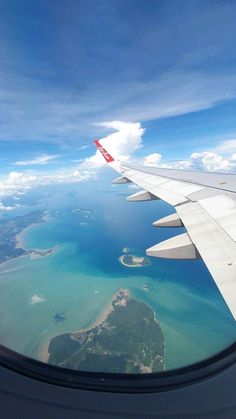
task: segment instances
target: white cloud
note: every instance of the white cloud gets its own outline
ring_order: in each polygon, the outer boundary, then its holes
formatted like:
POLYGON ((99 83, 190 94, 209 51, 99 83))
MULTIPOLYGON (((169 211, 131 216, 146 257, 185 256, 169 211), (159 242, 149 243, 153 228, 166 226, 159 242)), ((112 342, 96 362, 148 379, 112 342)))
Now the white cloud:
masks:
POLYGON ((44 154, 32 160, 18 161, 13 164, 19 166, 37 165, 44 165, 60 156, 58 155, 50 155, 44 154))
POLYGON ((96 177, 96 173, 91 171, 85 170, 80 170, 76 169, 78 170, 65 171, 49 174, 35 174, 33 175, 28 172, 10 172, 7 177, 0 182, 0 196, 5 197, 3 196, 21 195, 25 193, 26 191, 38 186, 45 185, 63 183, 76 183, 86 181, 92 178, 96 177))
MULTIPOLYGON (((100 140, 105 149, 114 157, 120 161, 146 165, 149 166, 157 166, 165 168, 176 168, 188 170, 196 170, 211 171, 228 172, 236 170, 236 153, 226 156, 217 152, 217 150, 224 150, 228 152, 234 150, 236 145, 236 140, 228 140, 221 143, 213 150, 206 150, 196 153, 192 153, 188 159, 167 163, 162 160, 162 155, 156 152, 148 155, 141 158, 135 159, 134 152, 142 147, 142 138, 145 130, 141 127, 141 123, 137 122, 133 123, 131 122, 111 121, 98 124, 101 126, 115 130, 115 131, 100 140)), ((80 166, 82 167, 102 168, 106 163, 98 150, 94 155, 86 159, 80 166)))
POLYGON ((236 161, 236 153, 234 153, 231 157, 230 159, 233 161, 236 161))
POLYGON ((158 153, 154 153, 150 154, 145 157, 144 158, 144 162, 143 164, 147 166, 157 166, 159 165, 162 158, 162 155, 158 153))
POLYGON ((0 196, 3 196, 14 195, 15 193, 24 192, 29 189, 35 184, 36 184, 37 178, 35 175, 32 175, 26 172, 26 173, 19 172, 13 171, 14 172, 10 172, 6 178, 0 181, 0 196))
POLYGON ((77 150, 80 151, 84 150, 90 147, 90 144, 86 145, 85 145, 78 148, 77 150))
POLYGON ((222 142, 217 146, 216 145, 216 150, 220 152, 227 153, 231 153, 236 152, 236 139, 230 139, 222 142))
POLYGON ((190 157, 190 159, 192 167, 199 169, 197 170, 218 171, 229 171, 233 170, 236 166, 235 164, 230 162, 230 157, 229 159, 225 158, 218 154, 213 152, 204 151, 200 153, 193 153, 190 157))
POLYGON ((38 304, 46 301, 46 299, 42 296, 35 294, 31 297, 30 304, 33 305, 38 304))
POLYGON ((9 211, 14 209, 15 207, 8 206, 4 206, 2 202, 0 202, 0 210, 9 211))
POLYGON ((187 170, 195 170, 215 172, 236 172, 236 163, 234 160, 234 156, 224 157, 221 155, 214 152, 208 151, 204 151, 197 153, 192 153, 188 159, 173 162, 161 163, 160 167, 180 169, 187 170))
MULTIPOLYGON (((160 154, 156 152, 139 158, 135 158, 135 152, 142 147, 142 138, 145 131, 140 122, 109 121, 98 124, 107 129, 111 129, 115 131, 100 139, 102 144, 112 156, 122 161, 127 162, 152 166, 157 166, 165 168, 176 168, 181 169, 228 172, 232 172, 236 171, 236 153, 230 154, 216 152, 220 149, 230 151, 234 150, 235 140, 228 140, 221 143, 212 150, 205 150, 201 152, 192 153, 189 158, 180 161, 170 162, 165 162, 160 154)), ((0 181, 0 197, 9 196, 17 196, 26 193, 28 190, 38 186, 45 185, 63 183, 76 183, 86 181, 97 176, 98 169, 103 168, 106 163, 98 150, 94 155, 86 159, 78 164, 76 169, 59 171, 45 174, 28 171, 21 172, 15 171, 10 172, 7 177, 0 181)), ((9 210, 16 207, 6 207, 0 202, 0 209, 5 210, 9 210)))
MULTIPOLYGON (((105 128, 109 128, 116 131, 100 139, 100 141, 103 146, 115 159, 119 159, 121 161, 126 162, 130 159, 134 152, 142 147, 142 137, 144 133, 145 129, 141 127, 141 123, 137 122, 108 121, 110 122, 105 122, 97 124, 105 128)), ((84 167, 92 167, 96 168, 103 167, 106 163, 98 149, 95 154, 84 161, 82 165, 84 167)))
POLYGON ((38 141, 40 132, 40 139, 49 142, 68 139, 68 141, 78 141, 78 135, 94 135, 94 121, 108 120, 139 121, 146 121, 180 115, 213 107, 236 96, 236 78, 234 74, 224 75, 211 72, 211 74, 193 71, 179 71, 175 70, 164 73, 155 78, 145 82, 136 79, 109 84, 91 85, 78 94, 66 89, 58 89, 53 86, 43 89, 32 82, 31 78, 26 79, 16 74, 12 75, 11 84, 3 79, 0 85, 0 94, 3 99, 0 108, 0 119, 1 125, 0 140, 10 140, 14 138, 38 141))

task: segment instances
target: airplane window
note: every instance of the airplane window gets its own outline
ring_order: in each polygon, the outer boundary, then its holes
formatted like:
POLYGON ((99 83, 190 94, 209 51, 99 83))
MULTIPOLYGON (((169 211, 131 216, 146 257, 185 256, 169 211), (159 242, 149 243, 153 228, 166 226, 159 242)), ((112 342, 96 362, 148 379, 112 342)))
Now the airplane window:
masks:
POLYGON ((2 27, 3 58, 1 63, 4 85, 1 117, 0 150, 1 171, 0 185, 0 345, 18 353, 48 365, 81 372, 136 374, 164 373, 191 366, 209 359, 226 350, 236 342, 236 285, 235 205, 236 183, 236 142, 229 132, 235 131, 234 76, 223 76, 218 54, 224 56, 224 69, 229 58, 230 35, 227 44, 208 31, 207 14, 214 28, 217 13, 223 16, 225 27, 233 29, 235 22, 222 3, 192 9, 189 4, 182 11, 171 7, 166 2, 86 1, 81 0, 66 7, 65 1, 40 4, 22 1, 16 14, 14 2, 4 7, 2 27), (191 29, 196 43, 194 50, 184 35, 180 17, 187 33, 191 29), (212 65, 208 60, 207 44, 212 46, 212 65), (97 136, 102 140, 96 141, 97 150, 92 140, 97 136))
POLYGON ((182 233, 184 228, 153 228, 152 222, 172 212, 172 208, 161 201, 130 203, 125 198, 134 190, 128 186, 110 186, 111 175, 107 171, 108 181, 105 185, 96 180, 72 184, 48 185, 25 192, 18 192, 4 201, 4 205, 15 209, 2 211, 1 216, 0 314, 1 318, 0 332, 1 344, 25 355, 57 366, 86 371, 134 373, 147 373, 172 370, 201 361, 218 353, 235 341, 235 321, 202 260, 178 260, 162 259, 146 256, 145 251, 152 244, 182 233))

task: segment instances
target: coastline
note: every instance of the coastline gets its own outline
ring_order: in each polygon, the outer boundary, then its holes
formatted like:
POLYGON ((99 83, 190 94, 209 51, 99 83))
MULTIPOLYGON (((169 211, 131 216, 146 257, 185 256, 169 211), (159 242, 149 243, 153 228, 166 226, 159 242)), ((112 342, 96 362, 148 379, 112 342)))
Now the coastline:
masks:
MULTIPOLYGON (((28 251, 31 259, 34 260, 39 259, 42 257, 44 257, 49 256, 54 254, 58 251, 60 247, 59 245, 55 245, 54 247, 47 249, 29 249, 28 251)), ((22 248, 25 250, 27 249, 22 248)))
MULTIPOLYGON (((24 236, 26 232, 30 229, 35 227, 39 225, 49 221, 50 219, 50 214, 44 213, 45 214, 41 217, 40 221, 33 223, 26 227, 19 233, 15 236, 15 240, 16 244, 15 243, 15 248, 22 248, 27 251, 32 249, 26 249, 25 246, 24 236)), ((34 249, 37 250, 39 249, 34 249)))
POLYGON ((38 352, 38 356, 37 357, 40 362, 48 363, 49 353, 48 354, 48 349, 49 343, 52 337, 51 337, 49 341, 44 344, 40 346, 40 348, 38 352))
POLYGON ((27 251, 27 250, 31 250, 24 247, 26 246, 25 243, 24 235, 27 231, 28 230, 32 228, 37 226, 43 222, 44 221, 39 221, 41 222, 34 223, 30 225, 25 228, 19 233, 15 236, 15 240, 16 244, 15 243, 15 248, 21 248, 27 251))
POLYGON ((23 229, 22 231, 15 236, 15 249, 19 248, 24 250, 27 254, 22 256, 26 256, 29 255, 32 260, 38 259, 42 257, 49 256, 53 254, 58 250, 60 246, 56 245, 51 248, 46 249, 42 249, 32 248, 34 249, 27 248, 24 237, 26 232, 31 229, 43 223, 48 221, 48 218, 50 218, 49 214, 45 214, 40 221, 32 224, 23 229))
MULTIPOLYGON (((73 335, 78 333, 85 332, 86 332, 104 323, 109 314, 112 312, 113 308, 112 304, 119 294, 119 293, 122 289, 120 288, 112 295, 110 303, 104 308, 98 316, 95 321, 93 321, 87 326, 78 330, 68 331, 64 331, 63 333, 55 334, 52 335, 48 337, 46 341, 41 345, 39 350, 38 353, 38 359, 42 362, 48 363, 49 354, 48 349, 50 342, 54 337, 62 335, 66 333, 70 333, 71 334, 71 338, 73 339, 73 335)), ((128 297, 126 298, 130 298, 130 293, 128 289, 128 297)))
POLYGON ((118 258, 121 264, 127 267, 131 268, 135 268, 149 266, 151 265, 151 263, 147 257, 141 257, 133 255, 129 255, 126 254, 122 255, 118 258), (132 263, 128 263, 123 260, 129 257, 132 259, 132 263))
MULTIPOLYGON (((86 332, 98 326, 104 322, 108 316, 113 310, 113 308, 112 304, 115 299, 116 301, 116 299, 119 294, 121 290, 122 289, 119 289, 112 295, 110 303, 104 308, 98 316, 95 321, 91 322, 88 326, 79 330, 71 332, 72 334, 82 332, 86 332)), ((130 296, 130 294, 128 290, 128 299, 130 296)))

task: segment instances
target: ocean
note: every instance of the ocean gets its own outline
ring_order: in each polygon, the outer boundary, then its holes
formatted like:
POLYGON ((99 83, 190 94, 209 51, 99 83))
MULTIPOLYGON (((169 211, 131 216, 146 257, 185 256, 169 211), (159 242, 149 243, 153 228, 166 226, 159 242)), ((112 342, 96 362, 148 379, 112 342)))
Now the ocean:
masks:
POLYGON ((24 231, 21 235, 21 241, 26 249, 46 249, 54 247, 54 252, 48 256, 37 258, 26 256, 12 260, 0 265, 0 343, 28 356, 44 361, 47 345, 52 337, 64 332, 73 331, 92 325, 110 302, 113 295, 119 288, 129 289, 132 297, 147 304, 154 310, 156 317, 163 329, 166 344, 165 367, 168 370, 188 365, 205 359, 224 349, 235 341, 236 335, 235 322, 202 261, 174 261, 151 258, 151 266, 129 268, 121 264, 119 258, 123 253, 124 248, 128 248, 130 253, 140 256, 145 256, 145 249, 156 243, 183 232, 182 228, 172 229, 158 229, 151 226, 152 222, 173 212, 173 208, 160 201, 137 203, 126 202, 125 196, 132 191, 126 187, 105 187, 101 190, 94 183, 82 187, 75 185, 65 185, 46 187, 21 198, 23 206, 19 211, 26 213, 35 209, 41 209, 47 212, 46 221, 24 231))

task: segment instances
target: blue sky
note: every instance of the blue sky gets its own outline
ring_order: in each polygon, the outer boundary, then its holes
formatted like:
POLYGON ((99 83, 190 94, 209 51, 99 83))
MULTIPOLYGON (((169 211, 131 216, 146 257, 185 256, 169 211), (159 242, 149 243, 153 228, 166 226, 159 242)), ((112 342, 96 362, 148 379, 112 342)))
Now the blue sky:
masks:
MULTIPOLYGON (((236 24, 236 1, 187 0, 158 1, 154 0, 70 0, 38 1, 8 0, 0 3, 0 95, 0 158, 2 162, 2 175, 7 176, 9 172, 60 173, 85 169, 83 160, 95 154, 91 142, 94 137, 105 137, 116 129, 110 122, 115 121, 138 123, 146 130, 141 132, 134 123, 136 142, 127 155, 139 159, 156 153, 163 155, 161 160, 156 154, 155 163, 183 160, 179 167, 236 170, 236 24), (192 158, 193 152, 199 156, 192 158)), ((120 137, 124 147, 124 136, 121 131, 120 137)), ((125 140, 130 141, 126 131, 125 140)), ((114 141, 121 141, 117 135, 114 141)))

